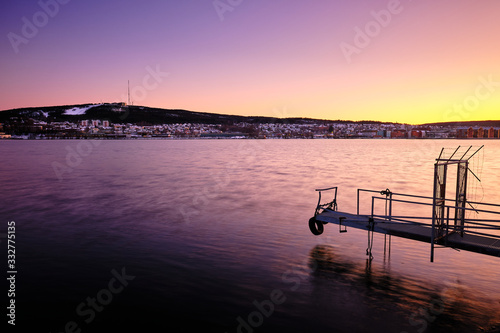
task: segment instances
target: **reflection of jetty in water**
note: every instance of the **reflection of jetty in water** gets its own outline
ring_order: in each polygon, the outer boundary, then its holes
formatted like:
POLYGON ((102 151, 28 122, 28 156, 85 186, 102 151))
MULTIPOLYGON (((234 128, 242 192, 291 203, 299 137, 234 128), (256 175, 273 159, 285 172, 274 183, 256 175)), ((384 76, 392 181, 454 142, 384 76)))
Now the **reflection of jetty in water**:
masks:
POLYGON ((443 148, 434 166, 434 184, 432 197, 391 192, 389 189, 381 191, 358 189, 357 198, 357 210, 356 214, 337 211, 337 187, 318 189, 319 198, 314 216, 309 221, 309 226, 312 233, 318 235, 323 233, 324 225, 331 223, 339 225, 339 233, 347 232, 347 227, 368 230, 368 242, 367 255, 372 258, 373 233, 381 233, 389 237, 393 236, 430 243, 431 247, 430 261, 434 261, 434 249, 438 246, 447 247, 500 257, 500 205, 496 204, 477 202, 468 199, 471 183, 469 179, 480 181, 477 175, 469 166, 469 160, 483 148, 459 147, 449 152, 443 148), (360 214, 360 193, 376 193, 382 196, 371 196, 371 212, 367 214, 360 214), (447 198, 447 181, 449 173, 456 176, 456 183, 451 189, 454 198, 447 198), (321 204, 321 194, 326 191, 333 191, 333 201, 321 204), (429 207, 430 214, 426 216, 421 214, 422 207, 429 207), (383 207, 377 206, 375 202, 381 202, 383 207))
MULTIPOLYGON (((371 331, 390 332, 481 332, 500 333, 500 301, 479 297, 480 294, 456 281, 444 281, 442 286, 430 285, 428 281, 420 281, 391 273, 388 268, 380 268, 367 259, 365 265, 344 260, 335 254, 335 248, 327 245, 318 245, 311 250, 310 257, 314 289, 314 298, 321 306, 320 313, 324 316, 350 315, 350 311, 356 314, 359 321, 373 323, 374 327, 371 331)), ((356 322, 351 322, 352 327, 356 328, 356 322)))

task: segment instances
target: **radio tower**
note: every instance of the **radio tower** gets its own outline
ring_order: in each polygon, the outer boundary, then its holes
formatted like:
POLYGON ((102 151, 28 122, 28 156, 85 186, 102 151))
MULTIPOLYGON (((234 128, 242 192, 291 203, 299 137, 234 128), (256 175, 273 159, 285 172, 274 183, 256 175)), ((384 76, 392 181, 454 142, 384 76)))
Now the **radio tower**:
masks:
POLYGON ((130 88, 129 79, 128 82, 128 105, 130 105, 130 88))

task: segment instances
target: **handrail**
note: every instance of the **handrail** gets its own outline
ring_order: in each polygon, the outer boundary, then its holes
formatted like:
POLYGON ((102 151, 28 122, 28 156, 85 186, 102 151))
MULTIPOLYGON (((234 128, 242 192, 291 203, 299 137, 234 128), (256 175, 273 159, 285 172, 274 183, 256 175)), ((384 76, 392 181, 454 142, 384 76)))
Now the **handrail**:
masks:
MULTIPOLYGON (((399 202, 409 204, 425 206, 434 206, 434 203, 409 200, 396 199, 392 197, 397 195, 409 197, 428 199, 433 199, 432 197, 428 197, 413 195, 395 193, 391 193, 391 195, 386 197, 372 196, 371 213, 371 217, 384 218, 402 223, 409 223, 417 225, 422 225, 434 227, 432 224, 414 221, 410 219, 432 220, 432 217, 392 216, 392 206, 393 202, 399 202), (375 200, 389 200, 391 209, 391 213, 383 215, 374 214, 375 206, 375 200)), ((500 220, 488 219, 484 219, 480 221, 480 219, 464 219, 464 224, 460 226, 456 226, 452 229, 465 231, 466 229, 468 234, 472 234, 488 236, 496 238, 500 238, 500 236, 479 232, 474 230, 500 230, 500 226, 492 223, 500 223, 500 220), (478 223, 480 222, 489 222, 490 223, 478 223)), ((482 213, 500 215, 499 211, 463 207, 447 205, 442 206, 446 211, 446 231, 449 227, 450 215, 450 209, 466 211, 472 211, 477 213, 481 212, 482 213)), ((358 189, 357 196, 357 213, 359 216, 359 194, 361 191, 375 193, 382 193, 378 191, 362 189, 358 189)), ((500 205, 492 204, 485 204, 494 207, 500 207, 500 205)), ((456 201, 452 199, 445 199, 445 202, 456 201)))
MULTIPOLYGON (((393 196, 401 196, 418 198, 425 199, 433 200, 434 198, 430 196, 425 196, 409 194, 393 192, 392 193, 393 196)), ((487 203, 483 202, 467 201, 468 203, 472 204, 485 205, 492 206, 500 208, 500 204, 487 203)), ((362 191, 364 192, 379 193, 382 191, 363 189, 357 189, 358 192, 362 191)), ((457 200, 450 198, 446 198, 443 200, 455 202, 457 200)), ((500 211, 498 212, 493 212, 496 213, 500 213, 500 211)))
POLYGON ((500 222, 500 220, 484 219, 478 219, 468 218, 464 220, 471 222, 469 223, 475 223, 471 221, 482 222, 500 222))
POLYGON ((464 228, 471 229, 481 229, 496 230, 500 230, 500 226, 493 226, 489 225, 477 226, 466 225, 462 227, 464 228))
MULTIPOLYGON (((397 196, 430 200, 434 200, 433 197, 400 193, 363 189, 357 188, 357 215, 360 215, 360 192, 378 193, 385 196, 372 196, 371 212, 370 216, 374 217, 387 219, 387 221, 399 221, 405 223, 420 225, 432 226, 431 224, 414 221, 415 220, 432 220, 434 217, 402 216, 392 216, 392 206, 393 202, 397 202, 425 206, 434 206, 434 203, 422 201, 395 199, 393 196, 397 196), (389 211, 384 215, 375 214, 375 200, 380 200, 389 201, 389 211)), ((473 233, 472 229, 481 229, 498 230, 500 226, 490 223, 500 223, 500 220, 490 219, 463 219, 468 225, 459 226, 458 228, 467 229, 469 233, 473 233), (479 223, 481 222, 490 222, 488 223, 479 223)), ((319 192, 319 199, 317 207, 317 213, 319 213, 319 209, 332 205, 336 205, 336 201, 338 186, 315 190, 319 192), (321 192, 330 190, 335 190, 334 198, 332 202, 321 205, 321 192)), ((450 221, 450 209, 466 211, 480 212, 482 213, 499 215, 500 211, 462 207, 451 205, 442 205, 447 212, 446 220, 450 221)), ((472 204, 482 205, 500 208, 499 204, 473 202, 468 202, 472 204)), ((444 202, 455 202, 455 199, 444 198, 444 202)))
POLYGON ((315 211, 315 216, 319 214, 319 210, 322 208, 324 209, 329 208, 333 208, 333 210, 336 210, 337 205, 336 201, 338 188, 336 185, 335 187, 333 187, 322 189, 315 189, 318 193, 318 202, 315 211), (321 204, 321 195, 323 191, 328 191, 330 190, 335 190, 333 199, 330 203, 321 204))
MULTIPOLYGON (((487 203, 482 202, 466 201, 470 204, 484 205, 493 206, 500 208, 500 205, 499 204, 487 203)), ((498 212, 499 214, 500 212, 500 211, 498 212)))
MULTIPOLYGON (((383 223, 392 224, 398 224, 398 222, 392 222, 393 220, 396 221, 400 221, 409 224, 421 225, 430 226, 430 224, 421 222, 414 221, 402 219, 403 218, 393 217, 392 218, 391 222, 384 221, 383 223)), ((378 215, 374 214, 373 217, 378 218, 383 218, 387 216, 383 215, 378 215)))
POLYGON ((499 238, 500 240, 500 235, 498 235, 492 234, 479 232, 471 231, 466 232, 469 234, 481 235, 493 238, 499 238))
MULTIPOLYGON (((392 195, 404 196, 408 197, 412 197, 426 199, 433 200, 433 197, 427 196, 416 195, 400 193, 392 192, 392 195)), ((361 191, 376 193, 380 193, 381 191, 372 190, 362 189, 358 189, 358 192, 361 191)), ((445 200, 448 201, 455 201, 455 199, 446 198, 445 200)), ((488 204, 490 205, 499 206, 500 208, 500 205, 492 204, 488 204)), ((479 204, 476 202, 470 202, 473 203, 479 204)))
POLYGON ((314 191, 320 191, 318 192, 325 191, 339 188, 336 186, 334 187, 333 187, 322 189, 317 189, 314 191))
MULTIPOLYGON (((429 217, 413 216, 392 216, 392 218, 407 219, 426 219, 431 220, 432 218, 433 217, 429 217)), ((375 216, 377 216, 376 214, 375 216)))
MULTIPOLYGON (((487 213, 494 214, 500 214, 500 212, 481 209, 477 209, 462 207, 446 205, 443 207, 448 208, 446 207, 457 209, 466 210, 470 211, 487 213)), ((392 199, 393 202, 398 202, 416 204, 433 206, 433 204, 432 203, 428 203, 415 201, 402 200, 396 199, 392 199)), ((386 200, 385 198, 377 197, 374 196, 373 199, 386 200)), ((454 201, 456 200, 449 199, 445 199, 450 201, 454 201)))
MULTIPOLYGON (((465 222, 471 224, 476 225, 487 226, 497 229, 495 228, 500 228, 500 225, 496 226, 498 225, 488 224, 484 223, 472 222, 466 219, 465 222)), ((499 222, 500 224, 500 220, 496 220, 494 221, 492 222, 499 222)))

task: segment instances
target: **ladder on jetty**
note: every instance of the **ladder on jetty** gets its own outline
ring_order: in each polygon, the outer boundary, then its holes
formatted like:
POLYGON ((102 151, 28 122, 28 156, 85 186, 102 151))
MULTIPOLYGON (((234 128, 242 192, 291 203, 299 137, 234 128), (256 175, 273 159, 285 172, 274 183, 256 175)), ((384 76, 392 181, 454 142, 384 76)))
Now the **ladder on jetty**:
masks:
POLYGON ((314 216, 309 221, 309 228, 313 234, 318 235, 323 233, 325 225, 329 223, 338 224, 340 233, 347 233, 347 227, 368 230, 368 243, 367 254, 372 260, 373 233, 377 233, 393 236, 430 243, 430 261, 434 262, 434 251, 436 246, 447 247, 500 257, 500 205, 496 204, 477 202, 467 200, 467 189, 469 174, 479 181, 478 177, 469 166, 469 162, 484 146, 477 148, 460 146, 454 150, 449 151, 443 148, 434 165, 434 181, 432 197, 392 192, 388 189, 381 191, 362 189, 357 189, 357 210, 355 214, 338 211, 337 202, 337 187, 318 189, 319 197, 314 216), (360 214, 360 195, 364 193, 371 193, 371 213, 366 215, 360 214), (404 206, 405 211, 419 212, 426 207, 433 213, 428 216, 405 214, 401 215, 395 214, 397 205, 404 206), (456 185, 453 198, 446 198, 448 174, 456 175, 456 185), (323 192, 333 192, 333 200, 322 204, 322 196, 323 192), (376 205, 380 200, 383 204, 382 208, 376 205))

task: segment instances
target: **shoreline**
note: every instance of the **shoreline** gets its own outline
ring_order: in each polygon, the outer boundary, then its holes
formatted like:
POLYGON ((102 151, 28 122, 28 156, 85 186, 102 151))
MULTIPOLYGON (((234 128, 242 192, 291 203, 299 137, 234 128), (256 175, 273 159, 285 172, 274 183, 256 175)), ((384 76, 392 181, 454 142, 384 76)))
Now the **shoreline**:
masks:
POLYGON ((491 141, 500 140, 500 138, 428 138, 430 137, 422 138, 384 138, 362 137, 342 137, 328 138, 324 137, 312 138, 297 137, 285 138, 268 138, 234 137, 139 137, 135 138, 97 137, 87 137, 83 138, 79 137, 51 138, 40 138, 17 137, 13 138, 4 138, 0 139, 0 142, 5 141, 59 141, 66 140, 64 141, 85 140, 106 140, 121 141, 144 140, 474 140, 486 140, 491 141))

